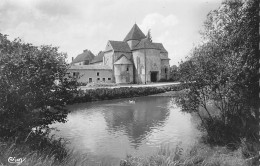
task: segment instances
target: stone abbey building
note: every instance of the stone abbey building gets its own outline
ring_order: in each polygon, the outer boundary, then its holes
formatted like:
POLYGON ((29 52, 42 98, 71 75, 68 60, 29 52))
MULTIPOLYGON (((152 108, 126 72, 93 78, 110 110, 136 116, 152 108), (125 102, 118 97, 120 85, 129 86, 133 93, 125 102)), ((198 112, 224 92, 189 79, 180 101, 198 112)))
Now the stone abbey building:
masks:
POLYGON ((169 63, 168 52, 164 47, 162 43, 153 43, 148 35, 146 36, 135 23, 130 32, 126 36, 123 41, 114 41, 110 40, 108 41, 104 51, 99 52, 98 56, 94 56, 89 50, 84 50, 84 52, 76 57, 72 62, 68 72, 72 74, 73 76, 78 78, 78 82, 88 83, 91 82, 100 82, 127 83, 132 83, 143 84, 152 82, 156 82, 160 80, 169 80, 169 63))

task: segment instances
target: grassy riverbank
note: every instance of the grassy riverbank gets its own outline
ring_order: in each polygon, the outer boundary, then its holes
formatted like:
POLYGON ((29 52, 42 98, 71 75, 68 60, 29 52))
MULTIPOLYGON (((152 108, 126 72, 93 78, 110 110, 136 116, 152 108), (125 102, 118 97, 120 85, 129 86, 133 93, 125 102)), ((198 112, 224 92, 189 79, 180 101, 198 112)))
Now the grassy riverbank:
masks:
MULTIPOLYGON (((234 151, 232 151, 225 147, 210 147, 204 144, 199 143, 184 151, 179 145, 172 149, 167 146, 161 147, 154 155, 147 157, 142 158, 137 156, 127 156, 125 160, 121 160, 121 165, 126 166, 167 166, 171 165, 182 166, 251 166, 255 165, 254 160, 248 160, 243 157, 243 146, 234 151)), ((61 159, 57 159, 57 151, 62 149, 53 148, 49 147, 40 151, 38 150, 33 150, 29 148, 25 145, 17 145, 13 143, 9 142, 0 142, 0 165, 13 165, 8 162, 8 158, 11 157, 21 158, 25 159, 21 165, 26 166, 42 165, 47 166, 72 166, 94 165, 90 158, 86 155, 76 155, 64 147, 62 151, 65 150, 62 154, 61 152, 60 155, 64 155, 61 159)), ((100 161, 99 166, 114 166, 113 164, 106 161, 100 161)))
POLYGON ((175 149, 170 149, 167 147, 163 147, 159 149, 157 153, 149 157, 144 158, 128 156, 124 162, 126 166, 147 166, 145 165, 154 166, 167 166, 171 165, 178 166, 253 166, 255 163, 251 160, 244 159, 242 152, 242 147, 236 150, 237 151, 232 151, 225 147, 210 147, 204 144, 197 144, 185 151, 177 146, 175 149))
POLYGON ((109 89, 111 88, 100 88, 94 89, 80 90, 68 104, 80 103, 87 102, 102 100, 109 100, 123 98, 128 98, 144 96, 153 95, 167 92, 172 91, 178 91, 183 89, 183 86, 179 85, 166 85, 168 86, 150 87, 124 87, 109 89))
MULTIPOLYGON (((164 166, 168 165, 185 166, 223 166, 221 165, 230 166, 251 166, 255 165, 253 160, 246 159, 245 154, 250 152, 247 145, 242 145, 235 150, 228 149, 227 146, 217 146, 211 147, 203 143, 199 143, 186 150, 184 150, 178 146, 172 149, 168 146, 161 147, 155 154, 149 157, 142 158, 137 156, 127 156, 125 160, 122 160, 121 165, 128 166, 164 166)), ((66 144, 64 141, 60 140, 47 139, 39 140, 31 138, 36 142, 34 143, 29 140, 23 143, 15 143, 16 141, 0 141, 0 165, 13 165, 7 162, 9 157, 23 158, 26 160, 20 165, 29 166, 39 165, 56 166, 70 166, 93 165, 93 161, 91 161, 91 157, 87 155, 76 155, 70 150, 66 148, 66 144)), ((126 87, 112 89, 102 88, 93 90, 81 91, 81 95, 75 96, 73 103, 80 102, 85 102, 111 99, 151 95, 162 96, 177 96, 182 88, 180 86, 172 85, 173 86, 155 87, 130 88, 126 87)), ((100 161, 99 166, 115 166, 108 161, 100 161)))

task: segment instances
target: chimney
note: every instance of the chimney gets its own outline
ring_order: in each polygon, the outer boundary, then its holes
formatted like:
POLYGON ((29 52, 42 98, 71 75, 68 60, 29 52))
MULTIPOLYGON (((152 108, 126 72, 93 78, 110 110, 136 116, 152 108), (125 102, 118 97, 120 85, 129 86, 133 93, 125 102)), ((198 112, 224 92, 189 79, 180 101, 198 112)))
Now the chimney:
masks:
POLYGON ((88 50, 89 49, 85 49, 84 51, 83 49, 83 52, 87 52, 88 50))
POLYGON ((72 62, 74 59, 74 57, 72 57, 72 62))

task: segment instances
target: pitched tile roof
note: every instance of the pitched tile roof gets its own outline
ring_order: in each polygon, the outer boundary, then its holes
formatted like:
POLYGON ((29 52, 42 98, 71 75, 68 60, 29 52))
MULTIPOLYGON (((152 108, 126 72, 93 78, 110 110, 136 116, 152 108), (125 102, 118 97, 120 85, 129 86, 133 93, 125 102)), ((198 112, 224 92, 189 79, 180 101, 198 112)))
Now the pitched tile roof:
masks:
POLYGON ((141 40, 132 50, 145 49, 154 49, 161 50, 147 38, 145 38, 141 40))
POLYGON ((147 36, 144 35, 144 34, 136 24, 134 24, 134 25, 130 31, 126 36, 124 40, 126 42, 129 40, 139 40, 139 41, 147 36))
POLYGON ((73 64, 74 63, 83 62, 81 61, 89 60, 90 61, 95 57, 93 53, 89 50, 84 50, 83 53, 82 53, 78 55, 77 56, 71 63, 73 64))
POLYGON ((109 40, 110 43, 112 47, 115 52, 131 52, 129 45, 125 42, 121 41, 113 41, 109 40))
POLYGON ((165 60, 170 60, 170 58, 166 57, 160 57, 160 59, 165 60))
POLYGON ((102 62, 103 61, 104 53, 103 51, 100 51, 97 56, 93 57, 95 58, 89 63, 93 63, 102 62))
POLYGON ((122 54, 114 64, 117 65, 123 65, 134 64, 127 58, 126 57, 126 56, 122 54))
POLYGON ((166 49, 164 47, 162 43, 152 43, 154 44, 160 49, 162 53, 168 53, 166 49))
POLYGON ((112 70, 109 66, 103 65, 72 65, 69 67, 69 71, 70 69, 73 70, 82 70, 86 69, 87 70, 92 70, 90 69, 95 70, 112 70))

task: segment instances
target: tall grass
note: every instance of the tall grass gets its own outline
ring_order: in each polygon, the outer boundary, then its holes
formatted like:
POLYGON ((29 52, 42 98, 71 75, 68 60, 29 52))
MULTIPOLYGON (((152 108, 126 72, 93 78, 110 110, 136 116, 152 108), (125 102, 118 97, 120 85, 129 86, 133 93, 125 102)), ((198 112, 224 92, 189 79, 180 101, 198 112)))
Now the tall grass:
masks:
MULTIPOLYGON (((120 164, 118 166, 181 166, 253 166, 256 164, 256 160, 249 160, 244 158, 242 147, 237 149, 236 151, 232 151, 226 147, 211 147, 205 144, 199 143, 185 150, 183 150, 178 144, 175 148, 171 148, 167 145, 160 147, 154 155, 146 157, 135 157, 128 155, 125 160, 121 160, 120 164)), ((91 166, 116 166, 108 161, 105 160, 98 163, 91 160, 91 157, 85 154, 76 154, 72 151, 65 148, 67 154, 62 159, 58 159, 53 152, 56 149, 47 149, 40 151, 35 150, 33 151, 24 145, 16 145, 15 143, 7 142, 0 142, 0 165, 14 165, 7 162, 8 157, 25 158, 24 162, 20 165, 25 166, 91 166)))
MULTIPOLYGON (((253 155, 250 155, 252 146, 256 146, 253 144, 249 145, 248 142, 243 142, 235 151, 227 147, 229 146, 217 146, 211 147, 208 145, 202 143, 198 143, 184 150, 180 145, 174 147, 167 145, 160 147, 156 153, 151 156, 145 157, 139 157, 127 156, 125 160, 121 160, 119 166, 251 166, 255 165, 259 157, 248 159, 253 155)), ((39 138, 32 140, 28 139, 28 142, 22 142, 18 143, 14 140, 4 141, 0 139, 0 165, 14 165, 7 162, 9 157, 25 158, 24 162, 20 165, 25 166, 35 166, 37 165, 52 166, 115 166, 116 165, 109 160, 93 161, 93 158, 87 154, 77 154, 71 150, 69 150, 66 146, 68 142, 61 139, 58 140, 51 137, 47 139, 39 139, 39 138)))
POLYGON ((255 165, 254 160, 248 160, 243 158, 242 149, 240 148, 235 151, 232 151, 225 147, 210 147, 204 144, 197 144, 186 150, 183 150, 181 147, 177 146, 173 149, 170 149, 168 146, 160 148, 157 153, 149 157, 144 157, 144 158, 128 156, 121 164, 123 166, 251 166, 255 165))

